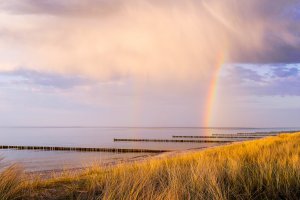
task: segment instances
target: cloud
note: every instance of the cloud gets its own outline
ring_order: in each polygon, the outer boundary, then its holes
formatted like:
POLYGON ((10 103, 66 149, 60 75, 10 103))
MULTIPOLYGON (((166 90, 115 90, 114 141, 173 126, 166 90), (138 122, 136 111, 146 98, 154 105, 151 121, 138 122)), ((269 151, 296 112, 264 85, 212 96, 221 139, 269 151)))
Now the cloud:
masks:
POLYGON ((300 14, 294 9, 299 7, 298 0, 256 0, 250 1, 226 0, 198 1, 194 0, 176 1, 167 0, 159 1, 150 0, 134 1, 105 0, 71 1, 45 1, 29 0, 21 1, 14 0, 1 2, 0 7, 0 70, 15 70, 19 66, 26 66, 30 70, 62 74, 87 76, 105 81, 110 80, 117 76, 121 78, 131 77, 138 80, 148 80, 152 82, 183 82, 189 84, 198 84, 199 80, 205 82, 210 78, 210 73, 214 70, 220 54, 225 55, 227 62, 273 63, 278 62, 300 62, 300 41, 299 37, 300 27, 297 18, 300 14))
POLYGON ((51 15, 55 16, 60 15, 68 16, 68 15, 77 17, 77 15, 82 16, 84 15, 89 16, 97 14, 97 15, 102 14, 100 15, 108 14, 112 12, 116 9, 118 9, 119 5, 122 5, 122 1, 116 0, 112 0, 108 1, 104 0, 89 0, 85 1, 75 0, 70 1, 48 0, 41 1, 35 0, 26 0, 20 1, 16 0, 12 0, 8 2, 4 1, 0 3, 0 7, 1 9, 14 14, 28 14, 47 15, 51 15))
POLYGON ((244 80, 249 80, 258 82, 262 81, 263 77, 260 75, 254 70, 241 67, 238 67, 233 70, 234 76, 232 73, 231 75, 231 76, 235 77, 239 77, 237 78, 244 80))
POLYGON ((246 95, 267 96, 300 96, 300 73, 299 75, 300 65, 298 64, 279 64, 275 65, 262 65, 258 66, 252 65, 244 65, 232 66, 225 70, 227 74, 223 76, 222 80, 225 86, 222 88, 225 90, 232 90, 229 88, 234 88, 235 92, 246 95))
POLYGON ((299 71, 299 69, 295 67, 288 68, 284 67, 275 67, 273 70, 273 72, 275 76, 283 78, 287 77, 296 76, 297 78, 299 71))
POLYGON ((22 69, 18 69, 16 70, 8 71, 4 72, 0 72, 0 76, 2 81, 2 85, 9 85, 7 86, 14 85, 27 85, 35 87, 51 88, 58 89, 70 89, 79 86, 90 84, 92 81, 82 77, 76 76, 69 76, 58 74, 41 72, 32 70, 22 69))

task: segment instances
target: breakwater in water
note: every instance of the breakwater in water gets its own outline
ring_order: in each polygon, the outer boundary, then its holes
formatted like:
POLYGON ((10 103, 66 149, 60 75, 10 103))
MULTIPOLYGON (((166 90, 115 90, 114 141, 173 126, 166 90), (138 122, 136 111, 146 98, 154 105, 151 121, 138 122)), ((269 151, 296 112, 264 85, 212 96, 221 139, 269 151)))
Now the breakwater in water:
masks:
POLYGON ((269 136, 275 136, 279 134, 250 134, 244 133, 246 134, 212 134, 212 136, 219 137, 225 137, 223 136, 228 137, 243 137, 248 136, 258 138, 269 136))
POLYGON ((118 138, 114 138, 114 141, 117 142, 170 142, 185 143, 183 142, 190 143, 228 143, 233 142, 235 141, 217 140, 184 140, 166 139, 128 139, 118 138))
POLYGON ((24 146, 6 145, 0 145, 0 149, 5 149, 24 150, 34 150, 53 151, 70 151, 89 152, 106 152, 125 153, 159 153, 168 152, 171 150, 162 150, 142 149, 130 149, 110 148, 95 148, 75 147, 69 147, 43 146, 24 146))

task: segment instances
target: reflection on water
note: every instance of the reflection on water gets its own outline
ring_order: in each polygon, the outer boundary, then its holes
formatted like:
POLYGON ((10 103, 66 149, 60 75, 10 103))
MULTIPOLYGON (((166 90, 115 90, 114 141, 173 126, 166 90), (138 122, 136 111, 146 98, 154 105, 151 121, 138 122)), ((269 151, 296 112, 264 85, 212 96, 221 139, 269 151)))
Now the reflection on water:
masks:
MULTIPOLYGON (((296 129, 264 129, 242 128, 153 128, 64 128, 60 127, 54 128, 23 128, 0 128, 0 145, 19 145, 52 146, 65 146, 88 147, 126 148, 160 149, 167 150, 179 150, 214 146, 220 144, 214 143, 175 143, 153 142, 114 142, 113 138, 155 139, 172 139, 172 135, 200 135, 223 134, 231 134, 241 132, 263 132, 289 130, 298 130, 296 129)), ((122 154, 102 152, 62 152, 40 151, 1 150, 0 151, 0 156, 5 157, 3 163, 6 165, 16 162, 20 163, 29 171, 68 168, 76 168, 84 166, 88 166, 94 163, 107 163, 119 160, 131 158, 138 156, 148 155, 144 153, 126 153, 122 154)), ((227 139, 209 139, 212 140, 229 140, 227 139)))

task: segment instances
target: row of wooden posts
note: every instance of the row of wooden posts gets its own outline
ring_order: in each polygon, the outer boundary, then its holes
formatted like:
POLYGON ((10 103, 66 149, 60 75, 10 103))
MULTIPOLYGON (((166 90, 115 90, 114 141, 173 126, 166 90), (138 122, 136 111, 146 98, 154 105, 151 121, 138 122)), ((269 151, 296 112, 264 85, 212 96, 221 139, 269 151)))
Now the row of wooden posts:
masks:
POLYGON ((250 139, 261 138, 258 136, 244 136, 232 135, 228 135, 230 136, 225 135, 215 136, 217 135, 209 136, 199 136, 193 135, 187 136, 183 135, 185 136, 181 135, 175 135, 171 137, 176 138, 209 138, 213 139, 213 138, 217 139, 226 138, 241 139, 250 139))
POLYGON ((230 140, 185 140, 167 139, 129 139, 123 138, 125 139, 114 138, 114 141, 117 142, 174 142, 179 143, 177 142, 184 143, 226 143, 233 142, 232 140, 228 141, 230 140))
POLYGON ((0 149, 7 149, 26 150, 35 150, 54 151, 71 151, 90 152, 106 152, 125 153, 159 153, 166 152, 169 150, 162 150, 142 149, 131 149, 111 148, 96 148, 76 147, 67 147, 41 146, 25 146, 7 145, 0 145, 0 149))

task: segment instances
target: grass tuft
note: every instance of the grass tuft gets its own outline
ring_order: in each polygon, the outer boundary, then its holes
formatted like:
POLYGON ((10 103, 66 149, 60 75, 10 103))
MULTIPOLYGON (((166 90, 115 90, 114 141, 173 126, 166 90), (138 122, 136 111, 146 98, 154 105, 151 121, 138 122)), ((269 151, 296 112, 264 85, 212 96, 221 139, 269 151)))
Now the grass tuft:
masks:
POLYGON ((0 199, 3 200, 8 200, 17 199, 21 197, 22 193, 22 172, 21 168, 17 165, 14 165, 2 170, 0 174, 0 199))

